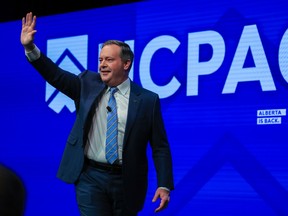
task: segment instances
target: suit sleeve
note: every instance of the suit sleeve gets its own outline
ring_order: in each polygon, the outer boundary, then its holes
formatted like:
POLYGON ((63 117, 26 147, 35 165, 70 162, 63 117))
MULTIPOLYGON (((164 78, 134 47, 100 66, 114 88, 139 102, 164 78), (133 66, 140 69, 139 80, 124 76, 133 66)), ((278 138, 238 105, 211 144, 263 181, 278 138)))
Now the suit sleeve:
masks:
POLYGON ((172 163, 172 159, 170 147, 167 136, 162 115, 161 111, 160 102, 159 96, 157 95, 154 102, 153 111, 153 116, 152 123, 153 121, 152 130, 151 140, 150 142, 152 150, 152 155, 157 175, 158 187, 166 187, 173 191, 174 187, 173 178, 172 163))
POLYGON ((80 80, 78 76, 70 72, 66 71, 62 69, 49 58, 47 57, 46 57, 42 52, 40 58, 30 63, 32 64, 32 65, 47 82, 61 92, 75 101, 79 99, 80 93, 80 80))

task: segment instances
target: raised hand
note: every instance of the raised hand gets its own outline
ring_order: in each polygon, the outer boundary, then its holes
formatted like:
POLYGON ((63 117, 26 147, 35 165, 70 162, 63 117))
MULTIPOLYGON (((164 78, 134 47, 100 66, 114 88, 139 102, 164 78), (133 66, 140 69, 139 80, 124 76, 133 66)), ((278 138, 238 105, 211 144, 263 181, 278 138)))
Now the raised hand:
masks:
POLYGON ((32 12, 30 12, 26 14, 26 17, 23 17, 22 20, 22 28, 20 40, 26 51, 31 51, 34 47, 34 36, 37 31, 35 30, 36 22, 36 17, 35 15, 33 16, 32 12))

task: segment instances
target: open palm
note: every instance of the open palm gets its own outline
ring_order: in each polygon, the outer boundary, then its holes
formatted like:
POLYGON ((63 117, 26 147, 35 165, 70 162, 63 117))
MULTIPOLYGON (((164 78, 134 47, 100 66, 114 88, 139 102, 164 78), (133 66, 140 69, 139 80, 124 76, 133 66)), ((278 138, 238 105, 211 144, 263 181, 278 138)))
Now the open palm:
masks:
POLYGON ((33 16, 32 12, 26 14, 26 17, 23 17, 22 20, 22 24, 21 39, 20 37, 21 42, 24 47, 29 49, 29 48, 33 47, 34 36, 36 32, 35 28, 36 22, 36 16, 33 16))

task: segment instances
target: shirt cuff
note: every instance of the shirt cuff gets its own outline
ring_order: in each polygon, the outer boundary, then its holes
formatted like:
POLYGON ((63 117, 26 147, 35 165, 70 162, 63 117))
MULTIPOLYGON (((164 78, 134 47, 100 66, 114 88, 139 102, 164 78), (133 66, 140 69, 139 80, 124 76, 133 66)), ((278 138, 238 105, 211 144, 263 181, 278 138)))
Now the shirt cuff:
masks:
POLYGON ((169 193, 170 191, 170 189, 165 187, 158 187, 159 189, 163 189, 168 191, 169 193))
POLYGON ((40 58, 40 53, 41 53, 39 48, 35 45, 34 49, 33 50, 28 52, 25 50, 25 54, 29 61, 32 62, 40 58))

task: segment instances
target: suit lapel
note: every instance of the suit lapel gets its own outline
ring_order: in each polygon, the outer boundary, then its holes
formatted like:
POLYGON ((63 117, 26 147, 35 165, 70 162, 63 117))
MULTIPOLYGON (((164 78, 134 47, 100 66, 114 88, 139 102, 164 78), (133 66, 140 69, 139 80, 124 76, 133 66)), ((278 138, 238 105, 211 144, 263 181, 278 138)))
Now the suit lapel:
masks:
POLYGON ((132 82, 131 81, 131 86, 130 93, 127 118, 126 124, 126 128, 124 137, 123 148, 127 142, 131 129, 132 128, 135 121, 136 116, 138 112, 137 112, 142 99, 141 98, 141 91, 139 87, 135 84, 132 82))
POLYGON ((91 90, 88 98, 85 105, 87 107, 92 107, 94 103, 96 105, 98 100, 105 88, 105 84, 101 84, 97 86, 91 90))
POLYGON ((94 113, 96 107, 102 94, 105 90, 105 84, 103 83, 98 83, 98 84, 94 86, 94 88, 89 91, 89 95, 86 101, 85 102, 85 106, 84 117, 86 125, 87 125, 87 119, 89 123, 89 121, 87 118, 87 117, 90 118, 94 113))

